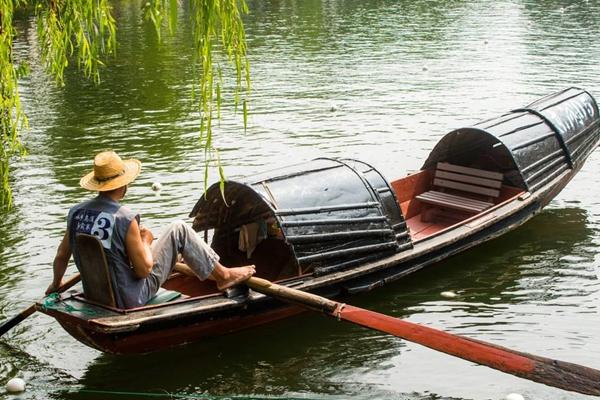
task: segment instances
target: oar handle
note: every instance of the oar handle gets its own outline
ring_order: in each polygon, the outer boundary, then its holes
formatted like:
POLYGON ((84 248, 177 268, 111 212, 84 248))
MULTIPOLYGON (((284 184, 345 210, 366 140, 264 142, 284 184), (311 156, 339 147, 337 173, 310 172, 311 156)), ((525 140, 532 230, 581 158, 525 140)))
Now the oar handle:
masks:
MULTIPOLYGON (((33 304, 28 307, 20 312, 20 313, 9 319, 0 325, 0 337, 4 334, 31 315, 36 311, 35 304, 33 304)), ((80 281, 81 277, 79 273, 77 273, 65 281, 62 285, 57 288, 56 292, 61 293, 67 290, 76 284, 80 281)))
POLYGON ((65 281, 64 281, 62 285, 57 288, 56 292, 61 293, 69 289, 79 282, 80 282, 82 276, 78 273, 76 273, 65 281))
POLYGON ((553 359, 513 350, 497 345, 471 338, 462 337, 469 341, 514 354, 528 359, 532 361, 534 365, 534 370, 529 374, 522 377, 542 383, 550 381, 556 382, 552 386, 582 393, 600 396, 600 370, 569 362, 553 359), (581 389, 574 389, 578 387, 581 389))
POLYGON ((338 307, 339 303, 320 296, 276 284, 264 279, 256 277, 251 277, 244 283, 252 289, 258 292, 281 299, 287 300, 291 302, 300 304, 313 309, 321 311, 332 312, 338 307))

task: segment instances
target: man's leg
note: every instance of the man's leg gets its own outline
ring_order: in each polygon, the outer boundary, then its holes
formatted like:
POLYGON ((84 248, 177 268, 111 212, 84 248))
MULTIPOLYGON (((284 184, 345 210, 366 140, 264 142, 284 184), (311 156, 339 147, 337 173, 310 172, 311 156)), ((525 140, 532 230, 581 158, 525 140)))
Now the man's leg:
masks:
POLYGON ((219 256, 183 221, 178 221, 169 225, 159 238, 152 246, 154 265, 151 276, 156 285, 156 291, 167 280, 177 260, 178 253, 182 255, 186 263, 202 281, 208 278, 215 280, 220 290, 249 278, 254 272, 254 266, 250 266, 235 268, 225 268, 218 262, 219 256))

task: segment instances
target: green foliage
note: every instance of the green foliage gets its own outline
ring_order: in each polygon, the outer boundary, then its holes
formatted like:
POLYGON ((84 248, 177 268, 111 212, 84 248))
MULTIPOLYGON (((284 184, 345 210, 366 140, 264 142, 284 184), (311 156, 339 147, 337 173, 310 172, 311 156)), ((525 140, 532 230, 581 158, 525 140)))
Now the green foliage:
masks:
POLYGON ((159 42, 161 41, 163 24, 165 16, 168 16, 168 28, 170 33, 174 32, 177 26, 178 10, 180 5, 178 0, 151 0, 145 2, 143 6, 144 18, 152 23, 158 36, 159 42))
POLYGON ((114 53, 116 46, 116 27, 107 0, 49 0, 38 2, 35 8, 37 19, 38 35, 42 51, 42 59, 47 71, 54 76, 59 84, 64 84, 63 79, 65 69, 73 57, 77 60, 78 67, 82 70, 86 77, 91 78, 98 83, 100 79, 99 68, 102 64, 101 57, 114 53))
MULTIPOLYGON (((25 153, 18 134, 26 128, 27 120, 22 110, 19 98, 18 79, 28 72, 27 65, 16 65, 12 52, 14 34, 13 13, 16 7, 34 9, 37 21, 37 29, 44 67, 48 73, 54 77, 59 85, 64 85, 64 72, 70 65, 75 63, 85 76, 99 83, 102 60, 116 51, 116 26, 108 0, 0 0, 0 127, 2 135, 2 149, 0 155, 0 178, 2 182, 0 193, 0 207, 11 206, 9 162, 13 156, 25 153)), ((247 123, 247 107, 242 95, 249 92, 250 86, 249 64, 246 55, 246 43, 241 14, 248 12, 245 0, 189 0, 185 2, 190 11, 195 46, 194 53, 199 75, 195 91, 201 112, 200 131, 200 143, 205 151, 205 189, 207 182, 209 162, 213 161, 217 166, 222 183, 226 178, 213 142, 213 116, 219 118, 221 113, 223 80, 222 68, 215 54, 220 50, 228 64, 232 66, 236 77, 233 99, 236 111, 241 101, 243 105, 244 128, 247 123)), ((153 25, 160 42, 165 26, 171 34, 176 30, 179 11, 184 5, 177 0, 148 0, 143 4, 144 18, 153 25)))
POLYGON ((20 0, 0 0, 0 133, 2 142, 0 152, 0 178, 2 185, 0 192, 0 205, 5 205, 10 207, 12 198, 9 180, 9 160, 16 154, 23 154, 25 150, 19 140, 19 132, 27 126, 27 120, 22 110, 18 90, 18 77, 27 71, 25 66, 15 66, 12 53, 12 45, 15 32, 12 24, 15 5, 19 6, 20 0))
MULTIPOLYGON (((248 9, 245 0, 189 0, 190 13, 192 21, 195 49, 195 58, 201 69, 196 90, 202 118, 200 125, 200 144, 204 149, 206 158, 204 180, 204 188, 207 188, 208 171, 210 160, 214 161, 218 169, 222 186, 226 178, 213 142, 213 117, 221 118, 223 74, 221 65, 215 62, 214 52, 215 46, 219 45, 228 62, 235 70, 236 82, 233 95, 234 106, 237 111, 243 93, 250 93, 250 77, 249 64, 246 56, 247 52, 245 34, 240 13, 247 13, 248 9)), ((148 0, 144 5, 144 17, 153 24, 160 40, 164 17, 168 15, 168 30, 173 33, 177 23, 177 12, 179 5, 177 0, 148 0)), ((246 99, 242 99, 244 128, 247 128, 247 108, 246 99)))

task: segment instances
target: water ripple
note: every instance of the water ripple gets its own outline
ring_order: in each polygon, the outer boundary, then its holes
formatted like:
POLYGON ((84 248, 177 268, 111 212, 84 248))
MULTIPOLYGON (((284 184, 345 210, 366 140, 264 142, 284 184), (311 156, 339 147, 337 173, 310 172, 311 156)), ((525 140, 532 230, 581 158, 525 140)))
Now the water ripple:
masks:
MULTIPOLYGON (((599 95, 600 28, 598 3, 588 1, 565 5, 556 2, 518 1, 481 2, 445 1, 251 1, 251 14, 245 18, 253 77, 248 131, 244 132, 240 115, 227 112, 215 128, 215 142, 229 178, 238 177, 318 157, 351 157, 371 163, 391 179, 420 168, 431 148, 447 132, 528 103, 539 96, 574 84, 599 95)), ((93 153, 108 148, 143 161, 143 173, 131 187, 126 203, 141 213, 146 224, 156 231, 173 219, 185 218, 203 189, 205 154, 198 144, 199 111, 190 99, 194 74, 189 48, 190 27, 185 23, 159 47, 141 21, 137 2, 114 2, 120 23, 118 55, 103 70, 103 84, 96 87, 73 71, 67 72, 65 88, 56 87, 41 71, 33 21, 21 21, 15 56, 30 60, 32 75, 22 83, 22 96, 32 129, 23 137, 31 155, 14 163, 12 174, 16 208, 0 220, 0 314, 7 316, 39 297, 51 278, 51 262, 64 229, 67 208, 89 195, 77 187, 80 176, 91 167, 93 153), (161 193, 151 191, 153 181, 164 184, 161 193)), ((156 355, 127 358, 106 357, 77 343, 49 318, 38 316, 21 324, 6 340, 16 348, 0 346, 0 376, 6 378, 26 368, 38 383, 31 398, 44 398, 56 381, 43 371, 52 370, 76 377, 79 388, 121 389, 144 392, 156 389, 223 396, 239 393, 310 398, 501 399, 511 390, 527 394, 526 398, 583 398, 477 367, 388 336, 308 315, 263 328, 156 355), (131 371, 144 371, 144 384, 131 371), (163 365, 169 365, 173 372, 165 379, 163 365)), ((438 264, 399 283, 355 299, 357 304, 419 323, 545 355, 599 367, 600 259, 600 202, 598 198, 600 153, 595 151, 581 171, 544 212, 514 232, 438 264), (452 289, 459 297, 446 300, 439 294, 452 289)), ((74 393, 54 393, 53 398, 87 398, 75 388, 74 393)), ((228 80, 223 91, 232 90, 228 80)))

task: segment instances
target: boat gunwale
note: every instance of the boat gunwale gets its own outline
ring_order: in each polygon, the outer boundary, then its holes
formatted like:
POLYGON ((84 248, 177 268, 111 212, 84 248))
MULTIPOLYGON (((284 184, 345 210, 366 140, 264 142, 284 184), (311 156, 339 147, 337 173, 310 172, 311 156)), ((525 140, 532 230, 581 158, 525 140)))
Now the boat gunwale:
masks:
MULTIPOLYGON (((184 299, 153 305, 144 306, 131 309, 118 309, 91 301, 84 298, 81 292, 70 293, 69 297, 60 297, 61 302, 71 300, 90 305, 117 314, 96 318, 81 318, 71 313, 46 307, 42 298, 35 305, 37 310, 45 314, 52 316, 58 320, 73 321, 80 325, 85 325, 105 333, 118 332, 137 329, 140 323, 152 320, 161 320, 176 316, 184 317, 189 315, 204 314, 208 311, 215 311, 219 312, 223 309, 231 309, 244 307, 252 296, 245 297, 240 301, 240 296, 229 298, 220 292, 202 296, 188 297, 184 299), (135 313, 146 313, 176 306, 187 305, 186 303, 201 303, 185 311, 172 312, 150 315, 135 319, 135 313), (114 320, 119 320, 118 324, 110 323, 114 320), (206 304, 206 300, 211 300, 211 304, 206 304), (124 329, 128 326, 132 326, 132 329, 124 329), (122 320, 128 322, 123 325, 122 320)), ((287 287, 299 287, 311 274, 305 274, 300 276, 280 281, 276 283, 287 283, 287 287)), ((257 292, 252 294, 256 296, 257 292)))

